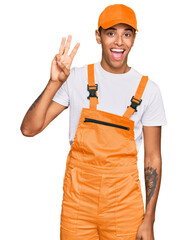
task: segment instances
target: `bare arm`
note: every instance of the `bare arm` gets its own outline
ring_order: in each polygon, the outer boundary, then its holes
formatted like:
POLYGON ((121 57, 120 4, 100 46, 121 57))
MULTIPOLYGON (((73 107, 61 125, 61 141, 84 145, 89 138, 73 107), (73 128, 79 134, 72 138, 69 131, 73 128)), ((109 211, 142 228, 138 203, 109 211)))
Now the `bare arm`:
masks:
POLYGON ((70 73, 70 68, 74 57, 79 47, 80 43, 77 43, 69 56, 68 57, 68 52, 70 47, 71 39, 71 35, 69 35, 67 40, 66 47, 65 44, 66 39, 64 36, 62 39, 61 45, 59 50, 59 54, 56 55, 52 62, 51 69, 51 75, 46 87, 44 90, 31 106, 25 115, 21 125, 21 131, 24 136, 34 136, 40 132, 57 116, 63 111, 66 107, 52 101, 54 96, 57 91, 67 79, 70 73))
POLYGON ((160 187, 161 177, 161 169, 162 165, 161 160, 162 162, 161 155, 161 126, 143 126, 144 144, 144 171, 145 175, 146 195, 146 209, 143 221, 141 225, 139 227, 137 233, 136 240, 143 240, 141 239, 150 240, 154 240, 154 235, 153 226, 155 219, 155 213, 156 205, 160 187))
POLYGON ((145 126, 143 127, 144 141, 144 172, 145 176, 146 194, 146 209, 145 216, 149 221, 154 222, 155 220, 155 211, 160 187, 161 179, 161 169, 162 165, 161 148, 161 126, 157 126, 151 127, 145 126))
POLYGON ((66 106, 61 105, 51 100, 54 96, 60 85, 56 84, 53 82, 49 80, 49 81, 45 89, 30 107, 25 115, 21 125, 21 131, 24 136, 32 137, 39 133, 55 118, 65 109, 66 109, 66 106))

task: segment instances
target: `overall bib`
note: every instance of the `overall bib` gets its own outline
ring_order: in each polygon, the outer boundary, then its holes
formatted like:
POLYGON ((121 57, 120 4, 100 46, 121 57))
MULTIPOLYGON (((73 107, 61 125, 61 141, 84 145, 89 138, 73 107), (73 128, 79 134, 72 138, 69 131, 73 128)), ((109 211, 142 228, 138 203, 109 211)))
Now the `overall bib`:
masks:
POLYGON ((81 115, 72 146, 67 157, 66 164, 66 168, 63 183, 63 194, 60 229, 60 240, 135 240, 138 228, 144 219, 144 206, 137 164, 137 150, 134 135, 134 121, 129 119, 132 114, 136 111, 136 107, 140 104, 142 95, 148 80, 148 76, 142 76, 135 94, 131 100, 131 105, 127 107, 125 113, 121 116, 99 110, 97 110, 98 98, 97 94, 98 84, 95 84, 94 73, 94 64, 90 64, 87 69, 88 71, 88 85, 90 108, 82 108, 81 115))

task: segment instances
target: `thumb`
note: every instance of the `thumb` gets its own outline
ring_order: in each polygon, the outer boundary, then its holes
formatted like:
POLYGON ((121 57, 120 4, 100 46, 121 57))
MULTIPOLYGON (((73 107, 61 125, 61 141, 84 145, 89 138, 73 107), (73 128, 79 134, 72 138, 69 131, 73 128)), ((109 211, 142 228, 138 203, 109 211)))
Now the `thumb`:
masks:
POLYGON ((56 54, 52 61, 52 66, 56 66, 57 64, 57 56, 56 54))

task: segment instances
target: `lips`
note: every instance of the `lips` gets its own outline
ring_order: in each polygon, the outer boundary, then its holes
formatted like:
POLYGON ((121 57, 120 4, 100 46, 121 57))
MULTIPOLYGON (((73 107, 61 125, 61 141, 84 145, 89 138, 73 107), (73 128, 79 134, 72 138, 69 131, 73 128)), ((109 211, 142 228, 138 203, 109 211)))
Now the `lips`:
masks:
POLYGON ((125 48, 123 52, 117 52, 116 50, 116 53, 114 49, 113 51, 110 49, 111 54, 114 60, 121 60, 124 54, 125 50, 125 48))

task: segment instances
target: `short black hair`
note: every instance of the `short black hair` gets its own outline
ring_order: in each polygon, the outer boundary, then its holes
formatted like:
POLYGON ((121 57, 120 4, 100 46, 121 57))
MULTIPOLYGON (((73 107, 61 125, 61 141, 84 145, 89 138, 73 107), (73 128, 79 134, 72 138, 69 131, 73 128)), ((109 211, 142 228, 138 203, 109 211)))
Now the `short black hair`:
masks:
MULTIPOLYGON (((100 37, 101 35, 101 30, 103 29, 100 25, 99 29, 100 37)), ((133 28, 132 27, 133 31, 133 35, 135 35, 136 30, 133 28)))
POLYGON ((99 29, 100 37, 101 35, 101 29, 103 29, 100 25, 99 29))

